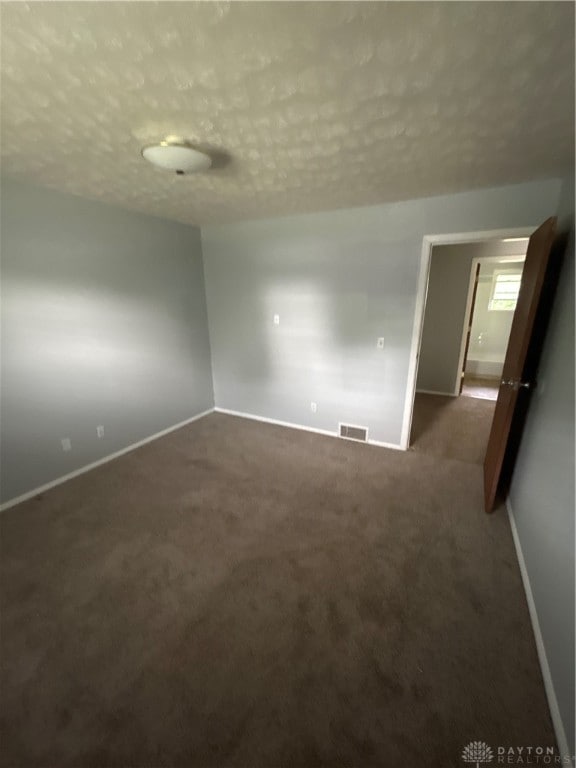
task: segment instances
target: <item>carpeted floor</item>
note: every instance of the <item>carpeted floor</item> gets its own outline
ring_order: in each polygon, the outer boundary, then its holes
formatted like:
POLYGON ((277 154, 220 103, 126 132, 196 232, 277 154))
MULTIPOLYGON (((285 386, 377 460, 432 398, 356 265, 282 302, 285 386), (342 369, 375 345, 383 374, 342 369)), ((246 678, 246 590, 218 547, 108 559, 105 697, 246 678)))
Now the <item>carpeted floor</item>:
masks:
POLYGON ((415 450, 399 452, 214 414, 2 514, 2 717, 1 765, 17 768, 192 768, 289 768, 386 766, 460 768, 462 747, 473 739, 496 745, 552 745, 554 740, 508 520, 502 511, 488 518, 482 511, 481 466, 447 457, 449 440, 437 451, 425 449, 432 430, 429 408, 414 421, 422 426, 415 450))
POLYGON ((454 397, 417 393, 415 403, 411 435, 411 449, 423 453, 442 458, 452 459, 479 464, 483 462, 496 403, 486 399, 479 399, 468 397, 454 397))

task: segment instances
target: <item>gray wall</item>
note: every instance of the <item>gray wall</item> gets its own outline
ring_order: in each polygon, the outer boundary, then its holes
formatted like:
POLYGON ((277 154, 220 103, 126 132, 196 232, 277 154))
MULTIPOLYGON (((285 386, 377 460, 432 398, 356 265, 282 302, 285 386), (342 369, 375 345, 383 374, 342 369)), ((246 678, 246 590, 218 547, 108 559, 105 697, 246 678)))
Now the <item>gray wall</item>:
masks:
POLYGON ((417 390, 436 392, 444 394, 454 394, 459 372, 458 367, 470 277, 472 256, 467 245, 434 246, 432 253, 417 379, 417 390))
POLYGON ((521 254, 526 252, 524 243, 486 242, 434 246, 432 252, 417 380, 417 389, 445 394, 454 394, 458 385, 460 353, 473 258, 481 258, 521 254))
POLYGON ((198 229, 14 182, 4 181, 1 188, 2 324, 2 500, 11 499, 203 411, 213 405, 200 234, 198 229), (64 436, 72 440, 72 452, 63 452, 60 441, 64 436), (105 427, 104 439, 96 438, 97 424, 105 427))
POLYGON ((559 211, 561 228, 572 233, 561 276, 538 376, 538 385, 533 397, 514 474, 510 495, 512 509, 530 581, 551 673, 571 753, 576 751, 574 726, 575 718, 574 698, 575 682, 575 568, 574 551, 575 529, 574 521, 575 507, 574 471, 575 463, 574 396, 575 392, 574 359, 574 178, 566 179, 559 211))
POLYGON ((336 431, 339 420, 370 427, 370 438, 394 444, 400 443, 423 235, 534 226, 557 210, 561 181, 552 180, 372 207, 202 228, 216 406, 330 431, 336 431), (377 337, 385 337, 384 350, 377 350, 377 337), (310 401, 318 403, 317 413, 311 413, 310 401), (280 325, 273 325, 274 314, 280 315, 280 325))

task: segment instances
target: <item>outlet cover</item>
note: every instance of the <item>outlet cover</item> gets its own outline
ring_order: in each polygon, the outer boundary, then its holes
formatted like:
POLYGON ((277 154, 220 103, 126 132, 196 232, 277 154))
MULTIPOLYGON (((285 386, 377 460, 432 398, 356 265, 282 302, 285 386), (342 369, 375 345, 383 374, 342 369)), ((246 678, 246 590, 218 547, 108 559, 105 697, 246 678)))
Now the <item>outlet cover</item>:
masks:
POLYGON ((315 402, 311 402, 311 411, 314 413, 318 412, 317 411, 317 403, 315 402))
POLYGON ((61 438, 62 450, 66 452, 71 450, 71 440, 68 438, 63 438, 62 440, 61 438))
POLYGON ((384 337, 379 337, 377 340, 377 346, 379 349, 383 349, 385 340, 384 337))
POLYGON ((97 434, 98 438, 102 438, 104 435, 104 426, 97 426, 97 434))
POLYGON ((275 314, 274 317, 274 323, 275 325, 279 325, 280 323, 280 316, 277 314, 275 314))

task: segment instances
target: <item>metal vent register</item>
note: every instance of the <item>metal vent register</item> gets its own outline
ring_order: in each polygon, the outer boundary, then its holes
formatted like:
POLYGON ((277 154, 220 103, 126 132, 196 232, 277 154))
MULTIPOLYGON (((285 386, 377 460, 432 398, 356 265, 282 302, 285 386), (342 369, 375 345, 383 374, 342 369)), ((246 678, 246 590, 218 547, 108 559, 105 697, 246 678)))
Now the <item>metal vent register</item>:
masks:
POLYGON ((368 429, 364 427, 354 426, 352 425, 340 424, 340 436, 350 439, 366 442, 367 440, 368 429))

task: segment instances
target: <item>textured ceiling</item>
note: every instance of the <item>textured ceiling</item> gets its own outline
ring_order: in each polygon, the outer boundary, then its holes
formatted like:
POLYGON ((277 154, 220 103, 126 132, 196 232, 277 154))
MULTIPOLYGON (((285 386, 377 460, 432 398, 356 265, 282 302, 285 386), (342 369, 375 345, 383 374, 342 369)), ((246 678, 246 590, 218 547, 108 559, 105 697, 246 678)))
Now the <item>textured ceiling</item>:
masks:
POLYGON ((537 2, 412 2, 204 3, 182 2, 3 2, 1 10, 2 173, 45 186, 190 223, 203 223, 372 204, 557 175, 573 162, 574 12, 573 3, 537 2), (213 150, 216 167, 201 175, 177 177, 149 166, 140 156, 141 146, 169 134, 179 135, 213 150))

